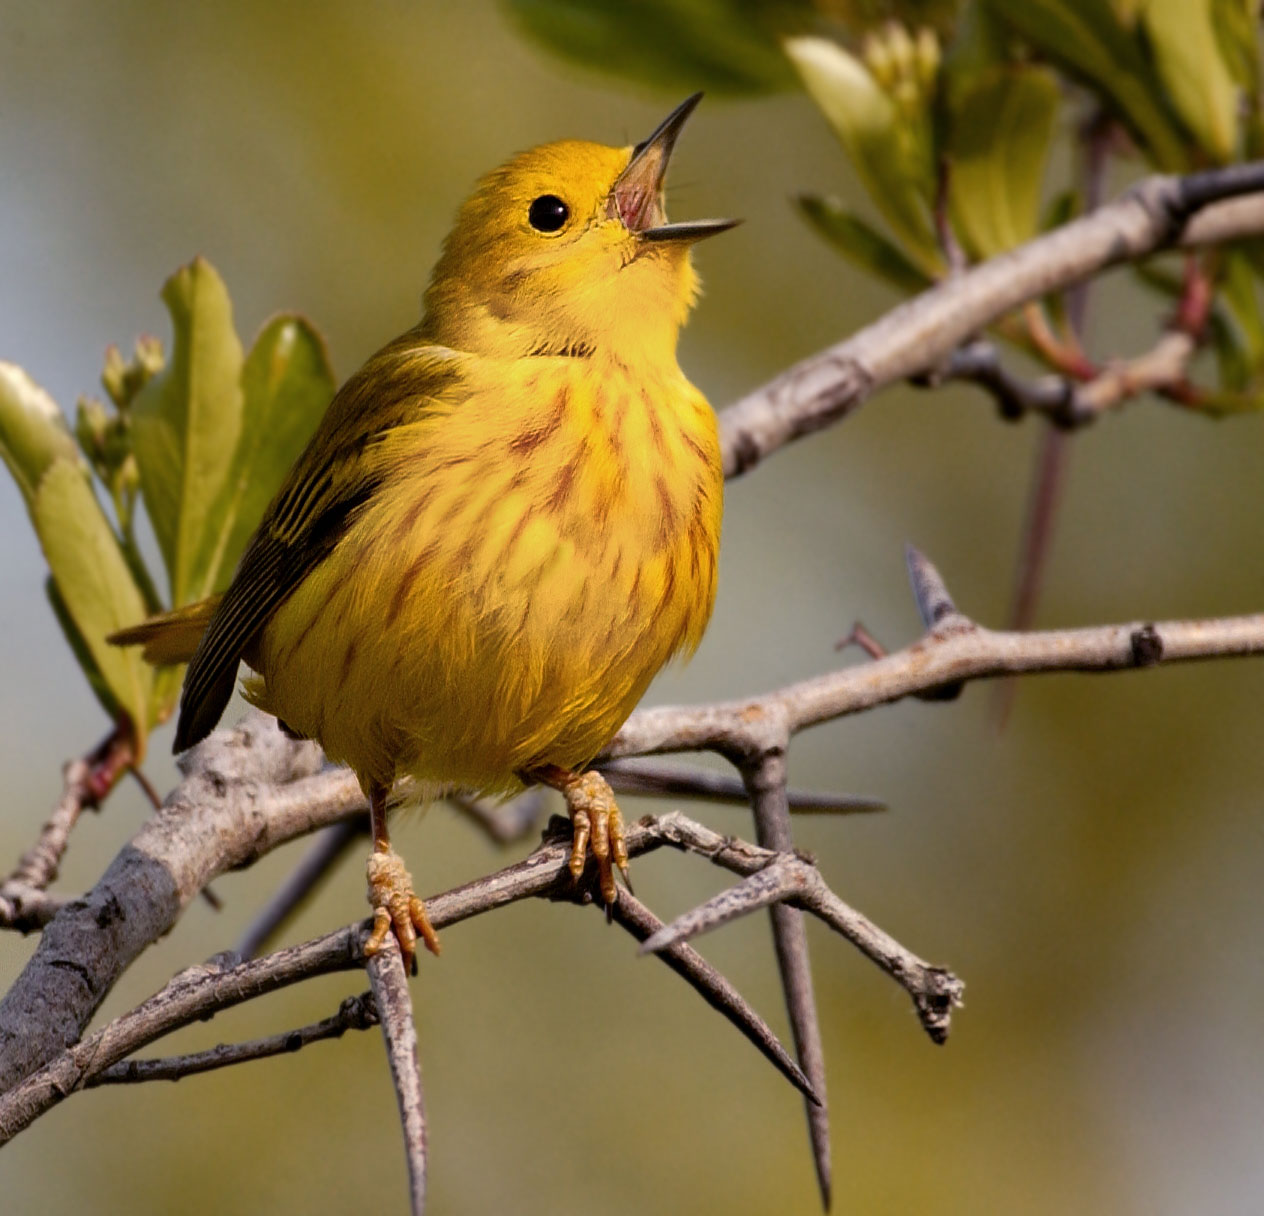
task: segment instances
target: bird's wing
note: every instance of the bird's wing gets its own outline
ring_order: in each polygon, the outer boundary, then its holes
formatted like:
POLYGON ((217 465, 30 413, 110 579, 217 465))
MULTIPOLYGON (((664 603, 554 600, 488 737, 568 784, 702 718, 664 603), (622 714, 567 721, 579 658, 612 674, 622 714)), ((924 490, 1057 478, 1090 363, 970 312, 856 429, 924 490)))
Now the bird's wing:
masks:
POLYGON ((375 493, 383 479, 383 465, 374 458, 377 445, 394 428, 416 422, 459 398, 460 358, 444 348, 426 345, 414 330, 377 353, 339 390, 312 438, 265 513, 190 662, 183 687, 174 750, 179 753, 204 738, 215 727, 232 694, 241 657, 276 610, 335 548, 359 510, 375 493))

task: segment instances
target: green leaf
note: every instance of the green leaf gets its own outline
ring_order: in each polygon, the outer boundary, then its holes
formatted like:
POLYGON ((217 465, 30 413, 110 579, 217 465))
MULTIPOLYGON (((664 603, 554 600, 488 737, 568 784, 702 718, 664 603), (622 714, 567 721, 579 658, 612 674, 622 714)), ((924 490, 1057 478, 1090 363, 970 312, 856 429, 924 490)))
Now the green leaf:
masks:
POLYGON ((1264 314, 1261 310, 1258 283, 1248 256, 1239 249, 1229 249, 1224 252, 1223 266, 1218 281, 1215 307, 1211 316, 1210 335, 1217 355, 1222 385, 1233 392, 1241 392, 1256 383, 1264 369, 1264 314))
POLYGON ((322 338, 310 323, 298 316, 284 315, 272 319, 262 330, 246 360, 242 373, 243 429, 219 499, 211 512, 219 527, 218 543, 208 562, 207 577, 212 588, 218 591, 228 584, 243 549, 284 478, 306 445, 337 387, 322 338))
POLYGON ((906 293, 915 294, 931 286, 934 281, 921 270, 892 242, 861 218, 842 206, 837 199, 804 194, 796 200, 800 209, 814 229, 855 265, 906 293))
POLYGON ((199 258, 175 273, 164 286, 162 297, 172 317, 174 336, 172 356, 166 367, 142 388, 131 406, 133 445, 145 503, 168 571, 173 606, 206 597, 214 587, 216 553, 221 551, 219 522, 211 508, 221 497, 242 429, 241 346, 233 326, 231 305, 223 282, 208 262, 199 258))
POLYGON ((152 674, 136 649, 120 649, 105 643, 106 634, 145 618, 145 601, 136 585, 82 467, 77 462, 59 458, 48 468, 35 493, 32 514, 66 620, 74 625, 67 633, 77 653, 85 650, 93 662, 85 671, 108 710, 111 701, 130 715, 142 747, 149 720, 152 674))
POLYGON ((1039 67, 1014 65, 994 68, 978 77, 960 93, 952 120, 948 149, 951 162, 950 195, 955 226, 972 253, 991 258, 1031 238, 1038 231, 1044 171, 1060 99, 1057 79, 1051 71, 1039 67))
POLYGON ((73 618, 53 578, 49 576, 45 581, 45 591, 53 612, 74 655, 85 675, 93 692, 109 717, 114 720, 119 716, 120 706, 73 618))
POLYGON ((933 168, 913 151, 918 141, 908 140, 908 117, 900 115, 895 104, 860 60, 830 40, 813 37, 789 38, 784 45, 807 90, 837 134, 853 166, 871 198, 913 258, 930 273, 938 267, 939 259, 927 201, 933 189, 933 168))
POLYGON ((77 446, 64 416, 52 398, 19 366, 0 361, 0 457, 13 475, 29 512, 33 509, 34 497, 40 481, 54 461, 61 459, 78 462, 77 446))
POLYGON ((1189 168, 1189 157, 1174 116, 1163 102, 1164 93, 1134 31, 1125 27, 1108 0, 986 0, 994 17, 1014 30, 1041 52, 1083 79, 1108 102, 1161 169, 1176 172, 1189 168))
POLYGON ((1260 53, 1255 32, 1260 20, 1260 0, 1211 0, 1211 15, 1218 46, 1233 79, 1242 90, 1254 97, 1260 86, 1260 53))
POLYGON ((1237 144, 1238 91, 1229 67, 1221 53, 1211 12, 1211 0, 1147 0, 1142 19, 1155 67, 1176 112, 1207 155, 1221 164, 1233 158, 1237 144))
POLYGON ((638 81, 689 93, 700 88, 728 94, 785 88, 794 83, 776 44, 777 22, 795 7, 806 9, 808 4, 760 3, 755 0, 639 0, 634 4, 613 4, 606 0, 503 0, 522 30, 546 47, 593 72, 615 73, 638 81))

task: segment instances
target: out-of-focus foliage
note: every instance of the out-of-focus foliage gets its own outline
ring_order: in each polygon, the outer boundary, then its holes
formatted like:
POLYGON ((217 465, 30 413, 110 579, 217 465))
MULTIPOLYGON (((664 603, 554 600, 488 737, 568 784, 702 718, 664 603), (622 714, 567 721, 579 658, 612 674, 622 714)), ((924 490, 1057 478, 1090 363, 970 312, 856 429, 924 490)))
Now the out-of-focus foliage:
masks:
MULTIPOLYGON (((594 0, 506 0, 530 34, 579 63, 677 89, 758 90, 785 84, 777 44, 838 137, 847 159, 887 231, 835 199, 808 194, 797 200, 809 223, 856 266, 906 292, 917 291, 942 274, 960 249, 969 258, 989 258, 1033 237, 1053 213, 1063 222, 1078 213, 1073 161, 1057 160, 1063 180, 1050 181, 1051 154, 1060 134, 1094 124, 1099 132, 1117 127, 1113 150, 1152 170, 1187 173, 1264 152, 1259 37, 1260 0, 969 0, 934 5, 756 0, 657 0, 651 5, 613 5, 594 0)), ((1264 347, 1256 256, 1243 263, 1231 252, 1204 260, 1216 293, 1209 335, 1217 354, 1220 382, 1199 391, 1189 402, 1212 413, 1255 408, 1264 392, 1264 347)), ((1002 334, 1048 362, 1049 349, 1008 325, 1002 334)), ((1141 280, 1169 295, 1163 276, 1145 275, 1141 280)), ((1062 321, 1055 301, 1049 313, 1055 327, 1062 321)))
POLYGON ((885 19, 940 31, 951 28, 958 0, 640 0, 636 3, 613 3, 609 0, 501 0, 522 30, 543 46, 590 71, 618 74, 640 82, 687 92, 702 88, 724 93, 760 92, 792 86, 794 78, 776 47, 779 40, 793 35, 828 30, 859 36, 885 19))
MULTIPOLYGON (((815 36, 788 38, 784 44, 806 87, 840 138, 847 157, 894 240, 833 200, 806 195, 799 203, 815 227, 853 263, 905 290, 916 290, 920 273, 943 273, 942 235, 949 230, 970 257, 991 257, 1036 235, 1042 210, 1064 222, 1077 212, 1070 182, 1049 183, 1046 167, 1058 131, 1078 127, 1098 114, 1116 122, 1131 139, 1123 152, 1157 170, 1186 171, 1260 153, 1259 5, 1253 0, 1031 0, 1017 6, 1000 0, 966 0, 940 54, 933 31, 888 23, 850 49, 835 40, 815 36), (1044 207, 1050 193, 1065 205, 1044 207)), ((1210 338, 1217 354, 1220 382, 1201 391, 1193 401, 1212 413, 1257 408, 1264 388, 1264 331, 1259 296, 1259 258, 1230 250, 1203 259, 1215 292, 1210 338)), ((1147 274, 1143 281, 1179 299, 1182 279, 1147 274)))
POLYGON ((524 31, 562 55, 587 66, 636 78, 658 86, 690 92, 701 87, 721 92, 749 92, 788 87, 794 80, 777 46, 778 21, 811 7, 802 3, 769 4, 756 0, 647 0, 633 4, 611 4, 603 0, 506 0, 506 5, 524 31))
POLYGON ((56 403, 18 366, 0 363, 0 453, 19 486, 49 565, 47 596, 90 685, 109 715, 129 722, 140 755, 148 729, 170 713, 180 681, 180 670, 151 671, 136 649, 116 649, 105 637, 165 606, 135 538, 135 505, 139 490, 161 553, 173 607, 199 599, 226 585, 250 533, 327 406, 335 385, 320 336, 304 318, 284 315, 269 321, 244 359, 225 285, 210 264, 198 258, 171 277, 162 291, 175 331, 171 361, 166 362, 156 339, 142 337, 130 362, 111 346, 101 379, 108 400, 81 399, 73 435, 56 403), (111 505, 110 514, 102 507, 98 486, 111 505))
POLYGON ((932 216, 936 179, 930 104, 938 70, 938 44, 930 33, 915 42, 901 26, 893 26, 867 42, 864 60, 825 38, 807 37, 788 40, 785 47, 806 88, 833 127, 864 186, 913 261, 928 271, 936 269, 940 261, 934 235, 932 216))

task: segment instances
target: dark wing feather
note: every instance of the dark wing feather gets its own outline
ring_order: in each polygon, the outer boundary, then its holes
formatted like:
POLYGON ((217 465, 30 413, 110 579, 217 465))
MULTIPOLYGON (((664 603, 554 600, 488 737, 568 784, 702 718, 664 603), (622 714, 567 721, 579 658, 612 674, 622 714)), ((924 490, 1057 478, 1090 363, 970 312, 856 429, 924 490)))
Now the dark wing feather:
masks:
POLYGON ((426 412, 457 372, 432 356, 436 353, 413 330, 379 352, 339 391, 308 446, 295 465, 246 548, 236 574, 205 631, 188 668, 182 693, 174 749, 178 753, 200 741, 214 728, 232 696, 240 659, 277 609, 336 547, 358 511, 380 487, 383 471, 367 458, 376 438, 426 412))

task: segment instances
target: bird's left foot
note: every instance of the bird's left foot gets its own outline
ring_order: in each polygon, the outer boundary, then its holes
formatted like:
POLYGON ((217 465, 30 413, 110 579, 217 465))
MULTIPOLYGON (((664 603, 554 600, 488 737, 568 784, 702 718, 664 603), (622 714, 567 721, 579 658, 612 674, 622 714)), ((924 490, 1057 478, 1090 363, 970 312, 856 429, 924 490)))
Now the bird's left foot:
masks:
POLYGON ((415 894, 412 879, 399 855, 387 843, 378 845, 368 859, 366 869, 369 902, 374 909, 374 925, 364 948, 365 955, 371 956, 382 950, 388 933, 393 931, 401 950, 406 973, 411 972, 418 936, 434 955, 441 953, 439 939, 427 916, 423 901, 415 894))
POLYGON ((618 867, 630 891, 631 887, 628 872, 628 854, 625 841, 623 820, 608 782, 597 772, 574 773, 556 766, 545 766, 534 771, 531 776, 563 793, 573 828, 572 850, 568 865, 571 874, 577 883, 582 876, 590 851, 597 864, 600 892, 608 910, 618 898, 613 868, 618 867))

